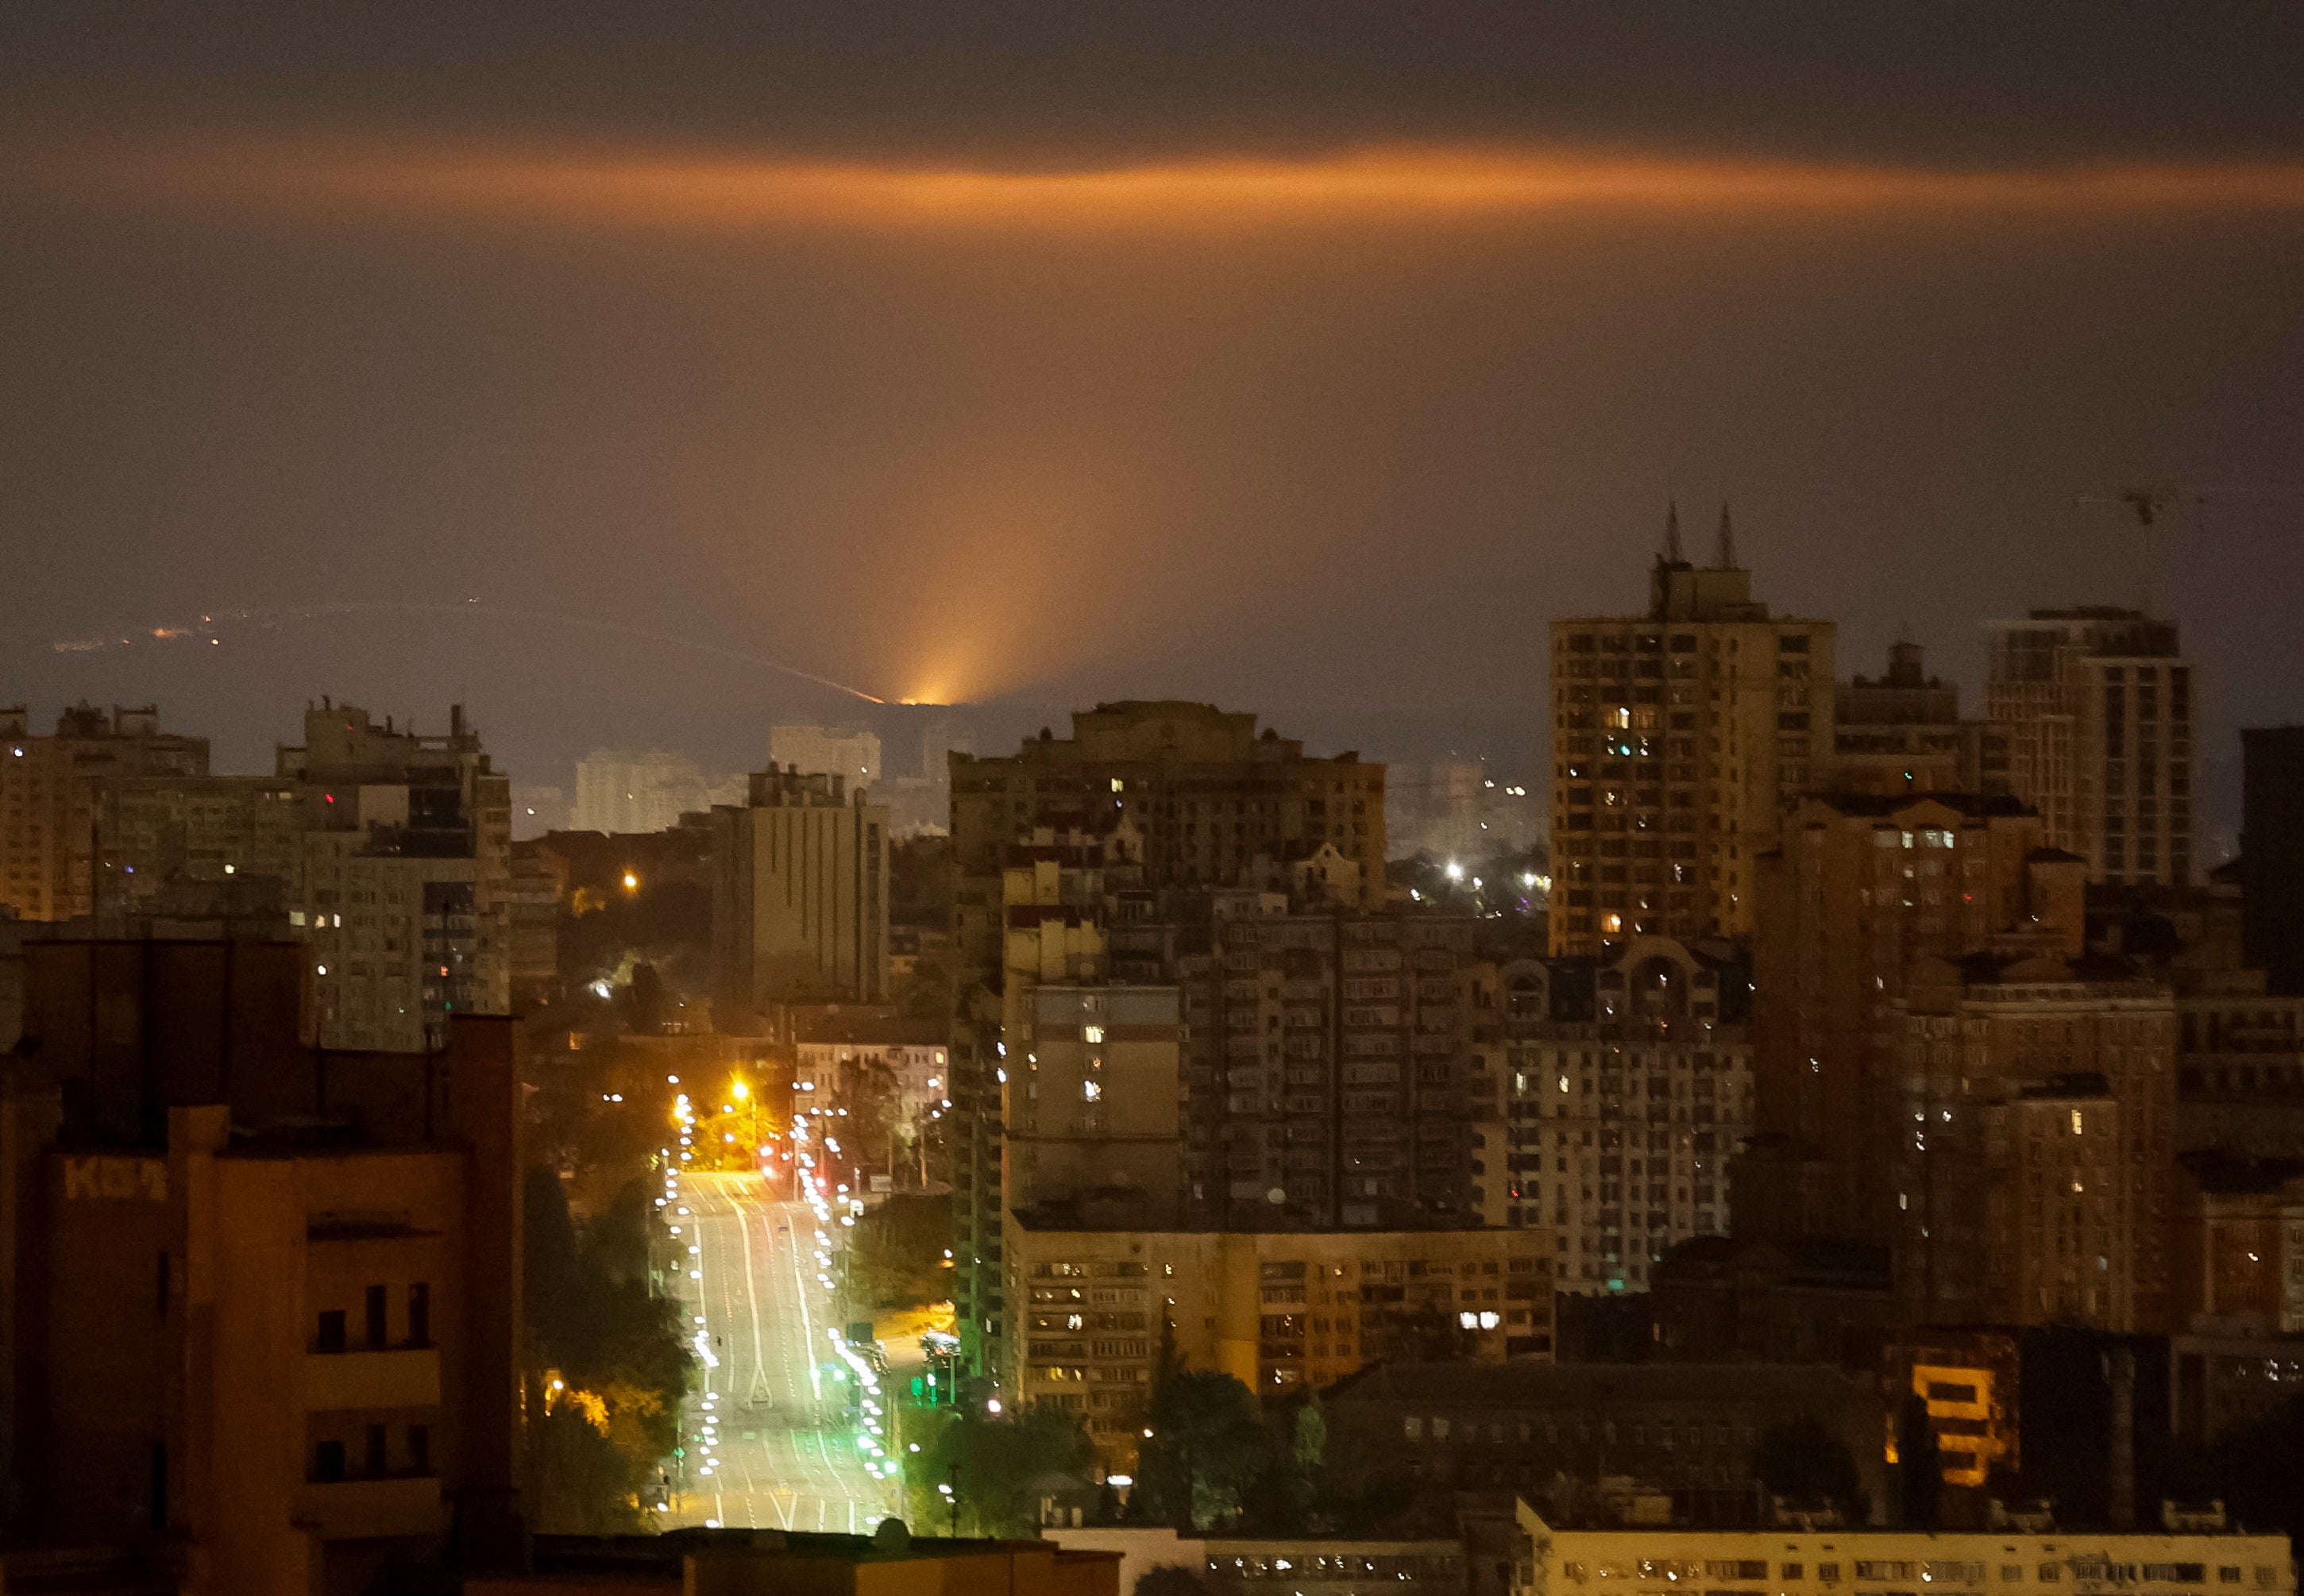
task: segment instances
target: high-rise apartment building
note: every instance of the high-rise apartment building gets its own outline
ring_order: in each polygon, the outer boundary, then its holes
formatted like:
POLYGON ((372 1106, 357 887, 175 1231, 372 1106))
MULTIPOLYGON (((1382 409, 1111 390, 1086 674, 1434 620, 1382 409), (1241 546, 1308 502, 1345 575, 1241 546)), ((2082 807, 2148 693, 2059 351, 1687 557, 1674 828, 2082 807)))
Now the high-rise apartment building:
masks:
POLYGON ((1756 1129, 1766 1155, 1739 1172, 1739 1229, 1831 1236, 1886 1245, 1900 1230, 1891 1153, 1903 1140, 1905 1110, 1895 1061, 1893 1010, 1919 960, 1952 960, 1996 950, 2076 956, 2083 947, 2085 916, 2080 863, 2043 845, 2041 819, 2016 799, 1944 793, 1913 798, 1837 793, 1804 798, 1786 822, 1783 846, 1761 860, 1760 911, 1754 947, 1753 1038, 1756 1129))
POLYGON ((708 806, 707 787, 696 763, 684 756, 662 751, 631 754, 598 749, 577 763, 574 805, 569 815, 568 829, 614 835, 657 832, 677 826, 682 815, 701 811, 708 806))
POLYGON ((1551 951, 1595 955, 1606 944, 1640 934, 1689 941, 1751 933, 1755 859, 1775 845, 1781 814, 1833 753, 1834 626, 1830 621, 1775 617, 1750 595, 1750 574, 1738 564, 1724 509, 1715 563, 1699 569, 1681 557, 1676 517, 1650 575, 1650 603, 1644 616, 1563 619, 1552 622, 1553 739, 1551 951))
POLYGON ((724 1031, 741 1034, 775 1004, 807 1000, 883 1001, 887 986, 889 831, 885 808, 868 803, 860 788, 851 798, 844 777, 774 768, 750 776, 746 805, 713 807, 713 943, 715 1023, 724 1031))
POLYGON ((1854 677, 1837 684, 1833 757, 1815 771, 1815 786, 1820 790, 1868 792, 1886 796, 1928 792, 1978 792, 1995 790, 1985 779, 1988 728, 1984 722, 1960 719, 1958 684, 1927 674, 1921 645, 1901 640, 1891 646, 1886 671, 1878 678, 1854 677))
POLYGON ((1308 759, 1300 744, 1209 705, 1160 701, 1108 704, 1076 714, 1069 739, 1045 730, 1007 758, 950 755, 958 1010, 953 1042, 953 1166, 959 1223, 957 1314, 970 1361, 987 1373, 1005 1366, 1002 1341, 1009 1313, 1002 1288, 1004 1097, 1026 1051, 1020 1031, 1031 1023, 1030 993, 1042 984, 1175 984, 1175 950, 1181 936, 1206 937, 1214 891, 1272 888, 1283 908, 1290 882, 1347 908, 1382 891, 1385 854, 1384 768, 1351 756, 1308 759))
POLYGON ((1741 965, 1700 956, 1668 939, 1636 939, 1605 960, 1515 961, 1496 972, 1507 1046, 1474 1132, 1484 1217, 1490 1224, 1546 1228, 1556 1237, 1558 1289, 1588 1296, 1648 1288, 1650 1271, 1673 1246, 1696 1236, 1725 1234, 1729 1225, 1728 1162, 1751 1127, 1752 1092, 1747 1014, 1749 974, 1741 965))
POLYGON ((1479 962, 1470 918, 1372 914, 1335 916, 1237 912, 1218 915, 1207 950, 1179 955, 1188 1033, 1188 1210, 1195 1222, 1215 1225, 1347 1228, 1461 1222, 1479 1212, 1471 1161, 1476 1077, 1475 1043, 1498 1036, 1492 967, 1479 962))
POLYGON ((2130 609, 2034 610, 2026 620, 1993 622, 1986 689, 1986 719, 2005 747, 2008 790, 2040 812, 2047 842, 2085 859, 2091 880, 2115 884, 2189 885, 2193 875, 2193 675, 2180 653, 2177 627, 2130 609))
POLYGON ((1899 1082, 1898 1136, 1884 1161, 1895 1184, 1898 1292, 1914 1323, 2072 1324, 2116 1332, 2164 1332, 2172 1327, 2176 1102, 2176 1014, 2170 989, 2151 980, 2086 970, 2053 956, 1931 961, 1915 971, 1893 1016, 1899 1082))
POLYGON ((882 750, 879 737, 868 730, 808 725, 782 725, 770 728, 768 753, 770 764, 804 773, 841 775, 851 787, 867 787, 877 782, 882 776, 882 750))
POLYGON ((156 706, 99 710, 83 703, 61 714, 53 736, 33 736, 26 706, 0 707, 0 904, 28 920, 59 921, 104 911, 114 906, 99 899, 106 877, 91 867, 97 850, 102 788, 108 779, 132 776, 200 776, 209 768, 208 739, 161 732, 156 706))
POLYGON ((293 785, 301 820, 299 877, 291 891, 289 918, 310 950, 318 1039, 327 1048, 428 1051, 442 1047, 453 1014, 508 1014, 511 1001, 510 788, 455 705, 445 737, 375 724, 366 710, 323 700, 305 712, 303 744, 277 748, 276 775, 293 785))

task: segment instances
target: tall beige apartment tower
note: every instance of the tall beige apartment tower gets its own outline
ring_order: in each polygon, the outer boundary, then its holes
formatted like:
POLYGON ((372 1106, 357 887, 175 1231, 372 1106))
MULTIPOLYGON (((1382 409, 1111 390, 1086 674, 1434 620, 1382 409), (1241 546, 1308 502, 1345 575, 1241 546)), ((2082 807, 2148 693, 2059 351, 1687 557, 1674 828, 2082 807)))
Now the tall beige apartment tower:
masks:
POLYGON ((808 999, 876 1003, 885 1000, 888 975, 889 830, 885 807, 866 802, 860 789, 851 796, 840 774, 809 773, 775 765, 750 776, 747 804, 713 807, 714 866, 713 931, 716 1020, 723 1030, 739 1033, 777 1003, 808 999))
POLYGON ((1827 621, 1775 617, 1750 595, 1750 573, 1738 563, 1725 507, 1713 562, 1701 568, 1682 558, 1675 511, 1651 574, 1649 608, 1642 616, 1563 619, 1552 622, 1554 756, 1550 946, 1554 954, 1591 955, 1634 935, 1691 940, 1749 934, 1753 925, 1753 860, 1776 844, 1780 816, 1834 749, 1835 626, 1827 621))
POLYGON ((1994 621, 1986 682, 1986 717, 2005 751, 2007 787, 2041 814, 2046 843, 2085 859, 2090 879, 2114 884, 2189 884, 2193 877, 2193 683, 2190 665, 2180 655, 2177 626, 2130 609, 2034 610, 2025 620, 1994 621))

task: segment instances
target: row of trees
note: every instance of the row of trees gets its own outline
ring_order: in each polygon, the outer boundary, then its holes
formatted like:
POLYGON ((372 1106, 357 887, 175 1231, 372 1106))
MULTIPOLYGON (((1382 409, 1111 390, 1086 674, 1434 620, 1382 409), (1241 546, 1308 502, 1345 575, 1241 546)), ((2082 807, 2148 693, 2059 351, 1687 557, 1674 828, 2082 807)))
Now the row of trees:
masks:
POLYGON ((923 1306, 950 1299, 953 1275, 949 1255, 953 1236, 953 1209, 949 1194, 936 1195, 897 1195, 868 1210, 851 1229, 847 1256, 847 1286, 850 1301, 859 1311, 877 1313, 923 1306))
POLYGON ((610 1206, 580 1228, 572 1219, 559 1176, 550 1169, 531 1170, 525 1187, 525 1391, 530 1502, 536 1528, 553 1533, 609 1533, 639 1529, 659 1493, 664 1461, 677 1445, 680 1408, 693 1379, 694 1357, 683 1338, 677 1304, 652 1292, 648 1254, 649 1193, 639 1179, 623 1186, 610 1206))

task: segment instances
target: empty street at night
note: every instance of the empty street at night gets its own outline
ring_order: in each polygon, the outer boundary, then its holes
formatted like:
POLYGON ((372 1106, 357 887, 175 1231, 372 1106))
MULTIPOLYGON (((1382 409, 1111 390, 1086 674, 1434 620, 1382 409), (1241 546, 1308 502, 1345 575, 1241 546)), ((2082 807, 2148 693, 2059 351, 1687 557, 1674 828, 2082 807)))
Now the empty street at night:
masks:
POLYGON ((670 1517, 674 1523, 864 1533, 894 1509, 895 1485, 868 1472, 846 1382, 831 1372, 842 1368, 827 1330, 835 1329, 831 1294, 819 1284, 816 1220, 807 1204, 771 1198, 765 1179, 746 1174, 698 1174, 682 1179, 679 1242, 699 1248, 682 1271, 683 1313, 704 1316, 710 1354, 682 1425, 684 1477, 675 1473, 670 1517))

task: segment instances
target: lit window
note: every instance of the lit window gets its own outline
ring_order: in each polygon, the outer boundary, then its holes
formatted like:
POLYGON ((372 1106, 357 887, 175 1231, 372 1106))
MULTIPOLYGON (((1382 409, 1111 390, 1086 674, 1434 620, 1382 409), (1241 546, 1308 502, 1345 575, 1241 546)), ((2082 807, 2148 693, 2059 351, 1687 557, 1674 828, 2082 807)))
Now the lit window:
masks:
POLYGON ((1090 1080, 1082 1083, 1083 1100, 1093 1102, 1100 1100, 1101 1087, 1099 1083, 1090 1080))
POLYGON ((1091 1044, 1100 1044, 1104 1040, 1104 1031, 1102 1026, 1097 1025, 1083 1026, 1082 1037, 1084 1043, 1091 1044))

